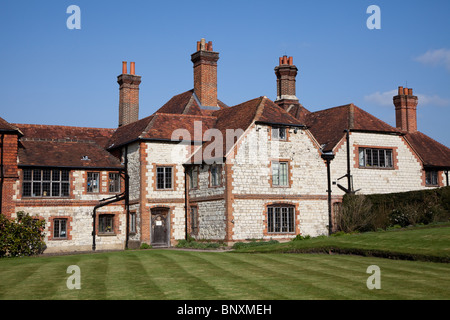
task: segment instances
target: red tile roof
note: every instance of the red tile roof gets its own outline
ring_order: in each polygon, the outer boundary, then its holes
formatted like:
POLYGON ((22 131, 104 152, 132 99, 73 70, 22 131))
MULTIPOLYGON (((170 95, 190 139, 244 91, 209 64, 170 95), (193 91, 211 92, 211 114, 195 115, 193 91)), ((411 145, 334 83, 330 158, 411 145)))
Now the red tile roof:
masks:
MULTIPOLYGON (((215 159, 221 159, 229 152, 231 147, 239 138, 242 134, 253 122, 266 124, 294 126, 304 126, 300 122, 265 96, 264 96, 247 101, 235 106, 216 111, 212 114, 217 118, 214 128, 220 131, 222 138, 222 148, 223 154, 215 154, 215 148, 211 147, 211 154, 207 148, 216 141, 211 137, 197 152, 202 152, 202 159, 208 161, 215 159), (235 135, 234 137, 235 141, 227 144, 227 130, 234 130, 235 135)), ((198 155, 192 158, 197 159, 198 155)))
POLYGON ((2 118, 0 116, 0 132, 16 132, 20 134, 21 134, 20 130, 16 127, 8 122, 2 118))
MULTIPOLYGON (((159 109, 156 113, 182 114, 193 115, 210 115, 215 110, 202 109, 198 102, 198 99, 196 99, 193 89, 174 96, 159 109)), ((221 109, 229 107, 222 102, 223 101, 218 100, 218 107, 221 109)))
POLYGON ((422 160, 424 167, 438 167, 450 169, 450 149, 426 135, 418 131, 413 133, 407 133, 405 137, 406 139, 422 160))
POLYGON ((65 126, 48 125, 14 124, 25 134, 21 138, 18 152, 19 166, 45 166, 60 167, 83 168, 87 167, 92 168, 121 168, 122 166, 118 159, 105 150, 105 146, 115 129, 75 127, 65 126), (90 160, 81 160, 85 157, 90 160))
POLYGON ((344 134, 344 130, 372 132, 396 134, 401 134, 398 130, 372 115, 352 104, 340 106, 315 112, 306 115, 306 124, 316 139, 323 146, 323 152, 332 151, 333 149, 342 138, 344 134))

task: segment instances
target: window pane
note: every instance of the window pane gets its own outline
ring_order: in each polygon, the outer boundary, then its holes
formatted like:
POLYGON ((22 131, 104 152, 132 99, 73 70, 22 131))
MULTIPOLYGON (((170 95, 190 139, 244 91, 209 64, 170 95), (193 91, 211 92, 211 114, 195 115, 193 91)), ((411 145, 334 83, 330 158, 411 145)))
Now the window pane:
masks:
POLYGON ((281 228, 281 223, 280 208, 278 207, 277 207, 273 209, 275 209, 275 221, 274 232, 280 232, 281 228))
POLYGON ((28 169, 24 170, 23 171, 24 177, 24 181, 31 181, 32 175, 32 170, 28 169))
POLYGON ((278 128, 279 134, 279 140, 285 140, 286 138, 286 129, 284 128, 278 128))
POLYGON ((272 165, 272 184, 275 185, 279 185, 279 163, 277 162, 273 162, 272 165))
POLYGON ((365 151, 366 157, 366 166, 372 166, 373 162, 372 164, 372 154, 371 149, 365 149, 366 153, 365 151))
POLYGON ((386 158, 386 167, 392 168, 393 167, 392 150, 385 150, 386 158))
POLYGON ((109 173, 109 192, 114 193, 120 192, 120 174, 118 173, 109 173))
POLYGON ((379 150, 379 166, 384 168, 385 166, 386 168, 386 150, 379 150))
POLYGON ((89 172, 88 171, 87 178, 87 192, 96 193, 99 191, 99 173, 89 172))
POLYGON ((50 182, 46 182, 42 183, 42 196, 46 197, 50 196, 50 182))
POLYGON ((162 167, 158 167, 157 170, 157 189, 164 189, 165 184, 164 183, 164 168, 162 167))
POLYGON ((61 196, 69 196, 69 183, 62 183, 61 186, 61 196))
POLYGON ((294 209, 293 207, 289 207, 289 228, 288 232, 295 232, 294 229, 294 209))
POLYGON ((51 171, 49 170, 43 170, 43 180, 46 181, 50 181, 51 179, 50 180, 51 176, 51 171))
POLYGON ((172 168, 168 167, 166 168, 165 169, 165 188, 170 189, 172 188, 172 168))
POLYGON ((364 165, 365 167, 364 156, 364 149, 360 148, 359 151, 359 166, 363 167, 364 165))
POLYGON ((41 181, 41 170, 33 170, 33 180, 36 181, 41 181))
POLYGON ((268 208, 268 232, 273 232, 273 208, 269 207, 271 208, 268 208))
POLYGON ((288 163, 284 163, 286 162, 278 164, 280 165, 280 185, 286 186, 287 184, 288 186, 288 163))
POLYGON ((61 181, 69 181, 69 171, 65 170, 61 171, 61 181))
POLYGON ((24 182, 23 185, 23 190, 22 195, 26 197, 26 196, 30 196, 32 195, 31 192, 31 182, 24 182))
POLYGON ((279 138, 279 132, 278 128, 273 127, 272 130, 272 137, 274 140, 278 140, 279 138))
POLYGON ((52 181, 60 181, 60 171, 58 170, 52 170, 52 181))
POLYGON ((36 197, 40 197, 41 195, 41 183, 39 182, 35 183, 34 181, 33 186, 32 196, 36 197))

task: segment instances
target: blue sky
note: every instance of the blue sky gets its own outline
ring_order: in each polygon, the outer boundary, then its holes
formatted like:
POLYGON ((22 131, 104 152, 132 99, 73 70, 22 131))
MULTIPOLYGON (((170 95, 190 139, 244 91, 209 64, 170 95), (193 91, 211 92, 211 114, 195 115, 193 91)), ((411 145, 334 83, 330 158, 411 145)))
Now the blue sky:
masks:
POLYGON ((118 122, 118 90, 117 77, 121 72, 121 61, 136 61, 136 74, 143 76, 140 91, 140 118, 150 115, 174 95, 191 89, 193 85, 191 54, 196 50, 196 42, 202 38, 213 42, 214 50, 220 53, 218 69, 218 98, 230 106, 264 95, 275 101, 276 95, 276 81, 274 70, 280 56, 291 55, 299 71, 297 78, 297 95, 303 105, 311 112, 352 102, 395 127, 394 107, 391 100, 398 86, 408 86, 419 96, 418 129, 450 147, 449 121, 450 110, 450 1, 392 1, 366 0, 322 1, 254 0, 122 1, 48 0, 44 1, 0 0, 1 74, 0 116, 11 123, 54 124, 95 127, 116 127, 118 122), (81 8, 81 30, 69 30, 66 25, 68 6, 74 4, 81 8), (366 11, 369 5, 377 5, 381 10, 381 29, 370 30, 365 23, 370 16, 366 11))

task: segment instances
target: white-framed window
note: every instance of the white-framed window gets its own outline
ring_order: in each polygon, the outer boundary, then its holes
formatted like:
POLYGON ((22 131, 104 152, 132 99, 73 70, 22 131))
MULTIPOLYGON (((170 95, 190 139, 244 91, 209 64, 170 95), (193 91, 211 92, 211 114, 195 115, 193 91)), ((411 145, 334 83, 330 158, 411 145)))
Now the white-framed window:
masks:
POLYGON ((161 166, 156 168, 156 186, 157 190, 161 190, 172 189, 173 187, 173 168, 171 167, 165 167, 161 166))
POLYGON ((136 212, 130 212, 129 223, 129 232, 132 234, 136 233, 136 212))
POLYGON ((213 164, 215 165, 212 165, 210 170, 211 182, 211 186, 221 186, 222 182, 222 166, 217 164, 213 164))
POLYGON ((284 187, 289 186, 289 163, 286 161, 272 161, 272 186, 279 186, 284 187))
POLYGON ((70 193, 69 170, 49 169, 23 169, 22 197, 68 197, 70 193))
POLYGON ((359 148, 359 167, 372 168, 394 168, 393 161, 393 149, 365 148, 359 148))
POLYGON ((110 173, 109 174, 109 192, 112 193, 119 193, 121 190, 120 185, 120 173, 116 172, 112 172, 110 173))
POLYGON ((281 205, 274 205, 267 208, 267 221, 268 233, 295 233, 295 210, 293 206, 281 205))
POLYGON ((199 167, 195 166, 197 167, 191 167, 189 171, 189 184, 191 189, 195 189, 198 188, 198 179, 199 167))
POLYGON ((197 235, 198 233, 198 213, 198 209, 196 206, 192 206, 190 211, 191 215, 191 232, 193 235, 197 235))
POLYGON ((99 172, 88 172, 87 175, 87 192, 90 193, 97 193, 99 192, 100 176, 99 172))
POLYGON ((53 239, 67 239, 67 219, 63 218, 64 219, 53 219, 53 239))
POLYGON ((99 216, 99 222, 98 229, 99 233, 104 234, 114 234, 114 215, 112 214, 102 214, 100 215, 99 216))
POLYGON ((275 140, 286 141, 287 137, 286 132, 286 128, 284 127, 272 127, 271 132, 272 130, 272 139, 275 140))

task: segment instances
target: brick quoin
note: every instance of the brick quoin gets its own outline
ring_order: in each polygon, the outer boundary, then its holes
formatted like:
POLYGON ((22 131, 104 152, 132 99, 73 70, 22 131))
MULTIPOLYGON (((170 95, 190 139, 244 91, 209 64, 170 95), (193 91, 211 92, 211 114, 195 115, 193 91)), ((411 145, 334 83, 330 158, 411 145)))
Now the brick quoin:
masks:
POLYGON ((19 178, 18 173, 17 155, 18 151, 18 138, 17 134, 3 134, 3 143, 2 147, 3 157, 3 173, 2 198, 2 204, 1 213, 5 215, 6 217, 11 218, 13 213, 15 212, 15 203, 13 197, 15 193, 14 186, 19 178))

